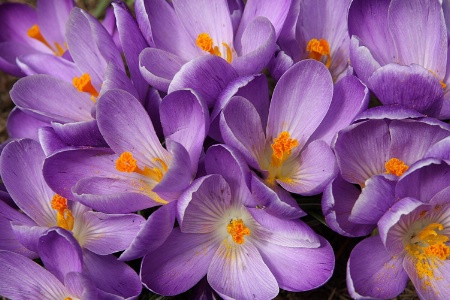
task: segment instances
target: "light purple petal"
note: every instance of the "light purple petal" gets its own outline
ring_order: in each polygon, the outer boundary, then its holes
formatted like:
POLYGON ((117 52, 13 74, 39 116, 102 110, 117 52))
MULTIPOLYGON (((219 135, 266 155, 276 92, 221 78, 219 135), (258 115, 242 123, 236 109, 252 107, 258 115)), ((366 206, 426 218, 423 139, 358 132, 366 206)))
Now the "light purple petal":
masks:
POLYGON ((106 69, 105 74, 105 79, 103 82, 100 92, 100 97, 107 91, 113 89, 118 89, 123 90, 133 95, 137 100, 143 101, 144 97, 140 98, 136 89, 132 82, 128 77, 125 72, 111 63, 109 63, 106 69))
POLYGON ((90 113, 93 103, 88 93, 81 93, 71 84, 47 75, 33 75, 20 79, 14 86, 10 93, 14 103, 20 108, 33 113, 35 115, 39 116, 42 120, 66 122, 71 122, 87 120, 92 120, 90 113))
POLYGON ((431 157, 443 159, 450 160, 450 137, 446 137, 448 138, 443 139, 430 147, 427 151, 424 157, 431 157))
POLYGON ((31 260, 21 255, 6 251, 0 251, 0 295, 13 299, 23 300, 32 298, 39 299, 51 298, 58 299, 64 299, 69 296, 71 296, 62 283, 54 276, 39 265, 31 260))
POLYGON ((206 55, 194 59, 183 65, 179 72, 175 75, 169 87, 168 92, 170 93, 177 90, 190 88, 194 90, 206 97, 208 107, 213 107, 219 95, 222 91, 230 82, 238 77, 236 71, 223 59, 214 55, 206 55))
MULTIPOLYGON (((19 241, 19 243, 29 250, 33 252, 37 253, 37 248, 39 239, 41 235, 45 233, 48 227, 44 227, 25 224, 18 222, 11 222, 11 227, 17 240, 19 241)), ((56 216, 55 218, 55 224, 56 222, 56 216)))
POLYGON ((7 124, 8 135, 12 138, 29 138, 33 139, 37 141, 38 139, 38 128, 48 125, 48 123, 39 120, 35 118, 30 115, 25 113, 18 108, 13 108, 8 117, 7 124))
POLYGON ((71 148, 65 143, 62 140, 56 133, 54 129, 50 126, 44 126, 44 127, 38 129, 38 141, 39 141, 44 152, 46 156, 48 156, 54 153, 71 148))
POLYGON ((28 76, 36 74, 45 74, 50 75, 56 78, 61 79, 68 82, 72 82, 73 78, 78 77, 80 72, 74 63, 70 61, 54 55, 53 54, 39 53, 32 53, 34 54, 22 55, 17 59, 17 63, 25 74, 28 76))
POLYGON ((52 127, 54 131, 60 140, 66 144, 70 146, 80 146, 103 147, 108 147, 102 135, 99 130, 96 120, 90 120, 81 122, 61 124, 60 123, 52 122, 52 127))
POLYGON ((376 224, 386 211, 393 205, 396 200, 396 198, 394 194, 395 182, 389 180, 381 176, 374 176, 366 181, 365 185, 360 194, 352 209, 349 221, 360 224, 376 224))
POLYGON ((297 139, 299 146, 305 145, 306 142, 322 121, 326 114, 332 101, 333 87, 331 76, 327 68, 323 64, 313 60, 305 60, 296 64, 287 71, 281 78, 275 87, 270 108, 267 128, 266 133, 268 139, 271 140, 276 137, 283 131, 287 131, 291 136, 291 138, 297 139))
POLYGON ((294 63, 293 59, 283 51, 281 51, 277 50, 274 54, 274 56, 270 61, 267 66, 268 69, 271 75, 274 79, 278 81, 280 78, 294 63))
POLYGON ((396 119, 421 118, 425 116, 412 109, 397 105, 390 105, 388 106, 384 105, 382 106, 378 106, 370 108, 359 114, 355 121, 358 121, 370 119, 396 119))
MULTIPOLYGON (((36 253, 27 249, 24 245, 20 243, 12 228, 11 221, 3 216, 0 216, 0 250, 7 250, 28 257, 32 259, 37 257, 36 253)), ((0 201, 0 208, 8 207, 8 205, 4 204, 3 201, 0 201)), ((21 214, 20 213, 16 211, 17 214, 21 214)))
POLYGON ((10 142, 4 149, 1 157, 0 164, 2 179, 11 196, 20 209, 33 219, 39 226, 44 226, 48 227, 56 225, 56 211, 51 208, 51 201, 55 193, 48 187, 43 178, 42 169, 43 163, 45 156, 38 142, 27 139, 10 142))
POLYGON ((289 291, 304 291, 316 288, 324 284, 330 278, 333 273, 335 261, 334 254, 330 244, 324 238, 320 237, 320 247, 316 248, 309 248, 287 247, 271 244, 262 245, 258 248, 265 262, 277 280, 279 287, 289 291))
POLYGON ((16 42, 0 42, 0 70, 11 75, 18 77, 22 77, 26 75, 21 69, 18 65, 16 60, 18 56, 27 55, 36 53, 36 50, 28 46, 23 45, 16 42))
POLYGON ((209 283, 214 290, 222 296, 235 299, 272 299, 278 294, 279 288, 276 279, 268 267, 264 262, 257 248, 251 242, 247 242, 241 245, 231 246, 224 240, 220 245, 213 257, 208 270, 207 278, 209 283))
POLYGON ((65 32, 66 24, 69 18, 70 11, 75 5, 74 0, 64 0, 62 1, 37 1, 36 13, 37 13, 39 27, 42 34, 52 47, 54 47, 54 43, 58 43, 60 46, 64 47, 65 41, 65 32))
POLYGON ((426 69, 435 73, 434 75, 441 80, 444 78, 446 72, 447 54, 447 35, 444 17, 439 1, 420 0, 404 1, 393 0, 389 6, 388 23, 389 28, 398 53, 398 58, 403 65, 418 64, 422 66, 426 69))
POLYGON ((241 41, 242 47, 237 58, 230 63, 240 76, 250 75, 260 73, 267 65, 274 54, 276 49, 276 34, 274 29, 269 20, 263 17, 256 17, 244 30, 241 41))
POLYGON ((322 199, 322 209, 327 225, 333 230, 341 235, 353 237, 367 235, 376 227, 372 225, 363 225, 350 222, 349 219, 350 214, 353 207, 360 194, 360 190, 353 185, 343 180, 341 176, 339 175, 325 188, 322 199))
POLYGON ((339 82, 334 85, 334 90, 331 105, 323 121, 314 133, 310 139, 312 140, 321 139, 330 144, 335 134, 340 130, 348 126, 355 118, 358 114, 367 109, 369 98, 369 91, 366 86, 361 83, 354 75, 349 75, 342 78, 339 82))
POLYGON ((117 260, 117 258, 113 255, 109 255, 101 256, 93 253, 87 250, 83 250, 83 272, 95 282, 98 288, 108 293, 121 296, 125 298, 134 297, 138 296, 141 292, 142 286, 137 273, 129 266, 125 263, 117 260))
POLYGON ((378 236, 374 236, 365 239, 361 242, 353 249, 349 259, 348 265, 347 280, 351 280, 356 293, 365 296, 376 298, 388 299, 393 298, 400 294, 405 288, 408 281, 408 276, 403 269, 402 264, 403 257, 393 256, 385 249, 383 244, 378 236))
POLYGON ((283 178, 277 179, 277 182, 284 188, 290 192, 305 195, 312 195, 321 193, 327 184, 334 178, 338 171, 334 154, 327 143, 320 140, 316 140, 309 144, 301 153, 298 161, 292 162, 292 173, 288 175, 287 179, 283 178))
POLYGON ((381 67, 380 63, 375 60, 371 52, 367 47, 363 46, 361 41, 356 36, 352 36, 350 42, 350 63, 359 79, 365 84, 367 84, 370 77, 375 71, 381 67))
POLYGON ((139 258, 150 252, 154 251, 157 248, 162 245, 172 231, 175 220, 176 208, 176 201, 175 201, 162 206, 150 215, 147 221, 143 225, 130 245, 121 255, 118 259, 125 261, 139 258))
POLYGON ((82 272, 82 267, 83 261, 81 248, 77 241, 73 236, 72 233, 61 228, 55 228, 49 230, 39 238, 38 253, 47 270, 54 274, 63 283, 66 275, 70 272, 82 272))
POLYGON ((160 91, 167 92, 170 84, 175 75, 181 68, 186 61, 180 57, 160 49, 152 48, 146 48, 141 53, 139 57, 139 65, 142 76, 148 83, 160 91))
POLYGON ((384 105, 401 105, 416 110, 421 113, 431 116, 437 116, 441 110, 443 93, 442 87, 438 79, 432 73, 420 66, 413 64, 408 66, 404 66, 393 63, 385 66, 377 70, 369 79, 368 86, 384 105))
POLYGON ((100 212, 94 212, 90 211, 83 214, 85 225, 85 233, 78 238, 82 247, 100 255, 105 255, 124 250, 129 246, 142 226, 145 220, 142 216, 136 214, 118 215, 105 214, 100 212))
POLYGON ((150 290, 161 295, 176 295, 188 290, 203 278, 206 274, 213 255, 218 245, 211 242, 208 235, 204 234, 189 234, 181 233, 179 228, 175 228, 164 244, 155 251, 148 254, 143 258, 140 276, 143 284, 150 290))

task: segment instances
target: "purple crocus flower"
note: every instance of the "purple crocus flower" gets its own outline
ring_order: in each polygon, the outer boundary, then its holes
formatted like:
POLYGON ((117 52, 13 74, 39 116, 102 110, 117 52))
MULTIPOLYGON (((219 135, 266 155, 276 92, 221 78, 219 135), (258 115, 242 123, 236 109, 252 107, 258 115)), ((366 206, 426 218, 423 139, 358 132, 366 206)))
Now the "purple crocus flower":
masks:
POLYGON ((448 299, 450 295, 448 276, 449 272, 450 244, 450 204, 449 200, 450 192, 448 177, 450 170, 449 162, 432 159, 425 159, 411 168, 399 181, 396 188, 396 196, 400 198, 378 222, 379 235, 370 237, 359 243, 353 250, 350 256, 347 269, 347 286, 352 297, 357 298, 365 297, 386 299, 395 297, 403 291, 406 286, 409 277, 413 282, 420 299, 448 299))
POLYGON ((338 233, 349 236, 361 236, 369 234, 375 227, 377 222, 393 203, 393 194, 395 185, 399 178, 415 163, 425 157, 436 156, 440 158, 444 156, 446 147, 439 147, 434 145, 450 136, 450 128, 448 124, 429 118, 422 118, 417 114, 399 111, 392 108, 380 107, 379 109, 369 110, 364 114, 373 118, 358 122, 340 131, 334 143, 334 148, 340 173, 325 189, 322 200, 322 208, 328 225, 338 233), (415 115, 415 119, 409 117, 415 115), (353 185, 359 185, 359 189, 353 185))
POLYGON ((270 67, 272 75, 278 79, 292 64, 304 59, 310 58, 315 59, 324 63, 330 71, 334 82, 336 82, 346 75, 349 62, 349 53, 350 39, 348 34, 347 21, 347 13, 351 0, 342 1, 314 0, 296 0, 292 2, 288 16, 278 39, 278 43, 282 52, 279 52, 271 63, 270 67))
POLYGON ((66 230, 83 250, 84 271, 96 281, 100 280, 103 284, 99 287, 107 292, 115 293, 116 289, 120 295, 128 297, 139 294, 140 290, 139 280, 136 273, 124 263, 118 261, 112 254, 127 248, 139 230, 144 221, 143 217, 133 214, 126 215, 122 214, 109 215, 99 212, 94 212, 89 208, 77 202, 73 202, 57 194, 49 188, 43 178, 42 169, 45 156, 40 146, 36 141, 25 139, 9 143, 3 151, 0 160, 0 168, 2 179, 11 197, 17 205, 33 222, 19 220, 14 215, 6 216, 7 210, 2 215, 12 221, 11 225, 17 240, 30 250, 37 253, 39 249, 38 239, 48 228, 57 226, 66 230), (98 271, 108 267, 112 271, 122 275, 101 279, 103 275, 98 271))
POLYGON ((291 291, 305 291, 321 285, 329 278, 333 270, 334 258, 330 245, 321 237, 317 235, 305 224, 299 220, 282 220, 268 214, 263 210, 256 208, 248 208, 245 204, 254 201, 246 185, 240 182, 244 175, 240 170, 239 163, 233 157, 233 153, 221 146, 216 146, 209 149, 205 159, 212 163, 217 162, 220 166, 211 166, 215 171, 224 170, 224 177, 218 174, 209 175, 196 179, 177 202, 180 227, 175 228, 161 247, 147 254, 143 259, 141 270, 141 278, 145 286, 154 292, 164 295, 175 295, 190 289, 206 275, 209 284, 221 297, 237 299, 273 299, 281 288, 291 291))
POLYGON ((68 48, 65 37, 65 26, 71 10, 75 5, 74 0, 47 1, 43 0, 38 0, 36 10, 29 6, 24 4, 14 3, 5 3, 0 6, 0 26, 2 29, 0 35, 0 70, 19 77, 26 75, 21 69, 20 64, 26 63, 26 60, 39 60, 62 66, 66 64, 70 64, 70 55, 66 54, 68 48), (27 57, 24 61, 20 60, 24 57, 27 57))
POLYGON ((275 88, 270 106, 266 130, 262 127, 263 120, 250 102, 242 97, 234 97, 228 102, 221 115, 221 133, 226 144, 234 147, 242 153, 250 167, 259 172, 260 176, 253 174, 250 185, 252 192, 264 207, 273 213, 291 218, 297 218, 302 214, 293 198, 285 191, 303 195, 319 194, 336 173, 336 161, 329 144, 336 131, 348 125, 357 113, 361 112, 367 104, 367 90, 356 78, 350 77, 341 83, 333 96, 333 84, 329 71, 323 64, 313 60, 306 60, 296 64, 283 75, 275 88), (347 93, 346 89, 355 91, 354 95, 347 93))
POLYGON ((448 44, 447 33, 442 7, 438 0, 416 0, 410 1, 394 0, 390 1, 384 0, 369 1, 359 0, 351 2, 348 17, 348 26, 351 39, 350 55, 351 65, 359 78, 369 87, 384 105, 398 104, 418 111, 425 114, 442 118, 449 118, 450 112, 448 100, 443 101, 444 91, 448 91, 447 86, 448 76, 446 76, 448 44))
POLYGON ((170 82, 184 64, 200 56, 209 55, 219 56, 232 65, 240 76, 258 73, 264 68, 274 53, 276 39, 287 15, 291 0, 281 1, 275 5, 267 1, 247 1, 245 8, 236 31, 232 28, 236 20, 236 16, 231 17, 227 0, 201 1, 192 1, 178 0, 171 3, 161 0, 140 0, 135 2, 136 17, 143 34, 150 47, 144 50, 140 56, 141 71, 144 77, 151 85, 160 90, 167 92, 170 82))

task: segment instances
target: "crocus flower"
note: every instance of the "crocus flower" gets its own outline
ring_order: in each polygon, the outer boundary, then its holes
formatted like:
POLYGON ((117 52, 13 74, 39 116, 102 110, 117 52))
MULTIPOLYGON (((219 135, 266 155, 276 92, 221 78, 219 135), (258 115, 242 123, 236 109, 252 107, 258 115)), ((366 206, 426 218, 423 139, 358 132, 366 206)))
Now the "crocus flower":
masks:
MULTIPOLYGON (((292 291, 302 291, 314 288, 324 283, 330 276, 333 270, 334 258, 329 244, 299 220, 282 220, 267 214, 263 209, 245 207, 244 203, 253 200, 242 197, 249 194, 247 186, 239 183, 234 176, 241 177, 237 162, 227 165, 225 177, 234 182, 230 184, 220 175, 216 174, 198 178, 177 201, 180 227, 175 228, 165 242, 157 249, 147 254, 143 259, 141 270, 141 277, 144 285, 152 291, 164 295, 175 295, 185 291, 192 287, 206 275, 209 284, 221 297, 237 299, 273 299, 278 293, 280 288, 292 291)), ((219 158, 218 162, 223 163, 219 158)))
POLYGON ((350 78, 339 87, 333 96, 333 85, 329 71, 323 64, 313 60, 306 60, 296 64, 283 75, 275 88, 270 106, 266 130, 262 126, 261 118, 249 101, 241 97, 234 97, 228 103, 221 114, 221 133, 226 144, 234 147, 242 153, 250 167, 257 171, 260 175, 252 174, 251 189, 263 206, 273 213, 291 218, 298 218, 303 213, 296 207, 295 200, 285 191, 303 195, 319 194, 336 173, 335 157, 330 148, 329 144, 335 132, 349 124, 357 113, 361 111, 367 103, 367 91, 356 78, 350 78), (356 93, 347 95, 345 90, 351 87, 356 93), (350 110, 340 110, 348 106, 350 110))
POLYGON ((232 26, 236 19, 230 16, 230 10, 226 0, 202 1, 174 1, 170 4, 161 0, 140 0, 135 2, 136 17, 143 34, 151 47, 144 50, 140 56, 141 71, 144 77, 151 85, 160 90, 167 91, 171 80, 184 64, 200 56, 209 55, 219 56, 232 65, 239 75, 249 75, 260 72, 264 68, 275 51, 275 42, 288 11, 291 1, 282 1, 276 4, 264 1, 247 1, 243 14, 235 34, 232 26), (198 18, 201 11, 203 16, 198 18))
POLYGON ((51 190, 44 180, 42 172, 43 163, 45 156, 40 146, 36 141, 25 139, 9 143, 5 148, 0 159, 0 168, 2 179, 11 197, 17 205, 33 222, 23 222, 12 215, 8 217, 4 211, 3 215, 13 221, 12 227, 18 241, 31 251, 38 252, 40 236, 50 228, 57 226, 66 230, 83 250, 84 271, 96 281, 103 276, 99 270, 107 268, 122 275, 100 280, 104 284, 100 287, 107 292, 118 293, 123 296, 129 297, 139 294, 140 290, 139 280, 136 273, 124 263, 118 261, 112 253, 123 250, 128 247, 144 221, 143 217, 134 214, 126 215, 109 215, 99 212, 95 212, 80 203, 70 201, 51 190))
POLYGON ((297 0, 292 2, 289 14, 278 39, 278 44, 282 52, 278 53, 271 63, 272 74, 275 78, 279 78, 292 64, 304 59, 311 58, 323 62, 330 71, 334 82, 336 82, 346 75, 349 61, 349 53, 350 39, 348 35, 347 20, 347 13, 351 0, 342 1, 314 0, 297 0))
POLYGON ((28 55, 28 59, 45 61, 61 66, 68 64, 70 65, 70 56, 65 55, 68 48, 65 37, 65 26, 71 10, 75 5, 73 0, 50 1, 38 0, 36 10, 29 6, 24 4, 14 3, 5 3, 0 6, 0 25, 2 29, 0 36, 0 69, 3 71, 19 77, 26 75, 18 64, 25 62, 20 59, 28 55))
POLYGON ((359 78, 369 87, 384 105, 399 104, 431 116, 446 118, 450 116, 449 104, 448 100, 443 100, 444 92, 447 93, 448 76, 446 76, 448 44, 446 27, 442 7, 438 0, 424 0, 404 1, 400 0, 384 1, 372 1, 358 0, 351 3, 348 16, 348 27, 351 38, 350 57, 351 65, 359 78))
POLYGON ((448 124, 429 118, 418 118, 412 119, 400 117, 402 113, 392 108, 380 107, 381 108, 365 113, 373 119, 360 121, 342 130, 338 133, 333 146, 340 171, 340 175, 330 183, 324 192, 322 200, 322 207, 327 223, 332 229, 341 234, 351 236, 361 236, 369 234, 375 227, 377 222, 393 203, 393 194, 395 185, 399 178, 415 163, 425 157, 435 156, 431 151, 444 153, 433 146, 450 135, 450 128, 448 124), (385 115, 391 113, 391 118, 385 115), (359 185, 359 189, 353 185, 359 185))
POLYGON ((67 197, 74 197, 79 201, 99 211, 115 213, 131 212, 168 203, 177 199, 179 195, 190 183, 196 171, 208 124, 206 110, 193 93, 187 90, 174 92, 164 98, 160 107, 160 113, 167 149, 163 147, 156 134, 149 116, 139 101, 130 94, 120 90, 112 90, 107 92, 98 100, 97 119, 100 130, 111 149, 84 149, 59 152, 49 157, 45 164, 44 172, 49 185, 60 194, 67 197))
POLYGON ((450 192, 448 177, 450 170, 449 162, 432 159, 425 159, 411 168, 404 177, 400 179, 396 188, 396 196, 400 198, 378 222, 379 235, 370 237, 359 243, 353 250, 350 256, 347 269, 347 283, 350 294, 355 298, 367 297, 384 299, 393 298, 402 292, 406 285, 408 277, 412 280, 420 299, 448 299, 450 294, 448 274, 449 270, 450 246, 449 242, 450 236, 450 204, 449 200, 450 192))

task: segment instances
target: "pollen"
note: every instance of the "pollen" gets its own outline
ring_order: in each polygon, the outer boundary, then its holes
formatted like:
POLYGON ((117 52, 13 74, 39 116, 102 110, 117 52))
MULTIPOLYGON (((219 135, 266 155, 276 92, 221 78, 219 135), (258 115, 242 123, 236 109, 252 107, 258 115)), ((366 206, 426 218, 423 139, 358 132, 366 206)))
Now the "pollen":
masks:
POLYGON ((213 47, 213 40, 208 33, 200 33, 197 38, 196 41, 197 46, 204 51, 210 52, 213 47))
POLYGON ((402 176, 404 172, 405 172, 408 170, 409 166, 404 163, 404 162, 397 158, 390 158, 385 164, 386 173, 388 174, 392 174, 398 176, 402 176))
POLYGON ((331 60, 330 49, 329 43, 324 39, 316 40, 318 39, 312 38, 308 43, 306 49, 309 53, 309 57, 318 61, 322 61, 322 57, 326 55, 326 59, 325 64, 327 68, 329 68, 331 64, 331 60))
POLYGON ((67 203, 67 199, 63 197, 58 194, 55 194, 52 199, 51 204, 52 209, 56 210, 57 212, 56 219, 57 223, 57 227, 58 226, 67 230, 72 230, 74 225, 74 218, 71 211, 68 207, 67 203))
POLYGON ((423 278, 427 277, 424 288, 432 283, 428 280, 434 279, 434 269, 438 268, 441 262, 449 258, 450 256, 450 247, 445 244, 450 238, 440 233, 444 229, 443 225, 439 223, 431 223, 415 236, 411 238, 410 243, 406 248, 411 256, 415 261, 415 265, 419 278, 423 279, 423 278))
POLYGON ((236 220, 231 220, 227 226, 227 231, 231 236, 234 242, 238 244, 242 244, 245 242, 244 237, 250 235, 250 229, 246 227, 241 218, 236 220))
POLYGON ((61 56, 64 54, 65 50, 59 43, 54 42, 55 48, 53 48, 43 36, 38 25, 36 24, 35 24, 29 28, 27 32, 27 35, 31 38, 35 39, 39 41, 45 45, 51 50, 55 53, 53 54, 57 56, 61 56))
POLYGON ((168 168, 166 163, 162 159, 158 158, 154 158, 152 161, 155 163, 159 164, 160 168, 156 166, 152 168, 146 166, 142 169, 137 166, 137 161, 130 152, 123 152, 120 156, 116 161, 116 169, 121 172, 131 173, 134 172, 150 178, 156 181, 156 182, 160 182, 164 176, 165 172, 167 172, 168 168))
POLYGON ((82 92, 86 92, 90 94, 91 94, 91 96, 95 98, 99 96, 99 94, 95 88, 92 84, 90 75, 88 73, 84 73, 79 77, 74 77, 72 82, 74 87, 77 88, 78 91, 82 92))
POLYGON ((272 165, 276 166, 280 166, 291 154, 291 150, 298 146, 298 140, 290 138, 290 133, 284 131, 279 134, 279 136, 274 139, 271 145, 272 151, 272 158, 271 156, 272 165))
POLYGON ((137 167, 137 161, 130 152, 123 152, 120 156, 116 161, 116 169, 121 172, 123 172, 130 173, 135 171, 137 167))

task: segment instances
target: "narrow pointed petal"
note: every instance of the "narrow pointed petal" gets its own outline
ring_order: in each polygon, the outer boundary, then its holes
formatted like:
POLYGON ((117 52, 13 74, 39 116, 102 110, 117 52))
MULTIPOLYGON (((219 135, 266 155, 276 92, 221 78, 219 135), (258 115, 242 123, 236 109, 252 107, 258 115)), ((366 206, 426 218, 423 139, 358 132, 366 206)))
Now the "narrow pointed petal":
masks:
POLYGON ((6 251, 0 251, 0 294, 11 299, 18 299, 23 300, 32 298, 39 299, 53 298, 56 299, 64 299, 70 295, 64 286, 55 276, 33 261, 21 255, 6 251))
MULTIPOLYGON (((53 43, 57 43, 61 46, 64 46, 65 42, 65 33, 66 23, 69 18, 70 12, 75 5, 74 0, 65 0, 61 1, 38 1, 37 3, 36 12, 38 19, 39 28, 45 38, 53 43)), ((51 44, 52 48, 55 45, 51 44)))
POLYGON ((213 107, 219 95, 226 86, 233 80, 238 77, 237 73, 229 63, 220 57, 213 55, 206 55, 194 59, 183 65, 179 72, 175 75, 169 87, 168 92, 170 93, 177 90, 184 89, 192 89, 198 92, 202 95, 206 96, 208 107, 213 107))
POLYGON ((22 211, 32 218, 39 226, 46 226, 48 227, 56 225, 56 212, 51 207, 51 200, 55 193, 48 187, 44 180, 42 172, 42 166, 45 156, 38 142, 27 139, 10 142, 3 150, 0 162, 0 167, 3 181, 11 196, 22 211))
POLYGON ((291 192, 303 195, 312 195, 321 193, 327 184, 334 178, 338 171, 334 154, 329 146, 325 141, 317 140, 309 144, 301 153, 298 161, 292 163, 293 170, 289 177, 277 179, 277 181, 282 187, 291 192))
POLYGON ((277 280, 279 287, 289 291, 307 291, 318 287, 324 284, 333 274, 335 261, 334 254, 330 244, 324 238, 320 237, 320 247, 316 248, 287 247, 271 244, 258 248, 261 254, 265 263, 266 263, 277 280))
POLYGON ((222 296, 237 299, 272 299, 278 294, 279 290, 278 283, 268 267, 264 262, 257 248, 251 242, 247 242, 241 245, 233 247, 225 242, 222 242, 216 252, 209 267, 207 276, 208 281, 212 288, 222 296))
POLYGON ((275 87, 270 108, 267 128, 266 132, 268 140, 278 136, 281 131, 288 131, 292 138, 297 139, 299 145, 304 145, 309 138, 321 123, 327 112, 332 101, 333 87, 331 76, 328 70, 323 64, 313 60, 307 60, 297 63, 284 74, 275 87))
POLYGON ((365 239, 361 242, 353 249, 349 259, 348 265, 347 280, 352 282, 354 290, 361 295, 376 298, 388 299, 393 298, 400 294, 405 288, 408 281, 408 276, 404 270, 402 265, 403 257, 393 256, 385 249, 383 244, 378 236, 374 236, 365 239))
POLYGON ((163 50, 155 48, 145 48, 139 56, 139 65, 140 71, 144 79, 152 86, 160 91, 167 92, 170 84, 175 75, 187 61, 178 56, 163 50))
POLYGON ((127 261, 142 257, 148 253, 153 251, 163 244, 172 231, 175 220, 176 210, 176 201, 175 201, 162 206, 149 216, 148 220, 145 222, 128 248, 123 252, 119 258, 122 261, 127 261))
POLYGON ((406 3, 403 1, 393 0, 390 5, 388 19, 389 28, 397 50, 400 56, 398 58, 403 65, 418 64, 422 66, 426 69, 435 73, 435 76, 441 80, 444 78, 446 72, 447 54, 447 32, 443 12, 439 1, 417 0, 413 0, 406 3))
POLYGON ((99 255, 105 255, 124 250, 128 247, 138 232, 145 221, 145 220, 142 216, 134 214, 118 215, 105 214, 100 212, 94 212, 90 211, 83 214, 84 222, 85 220, 86 232, 82 236, 78 237, 81 245, 85 248, 99 255))
POLYGON ((95 254, 85 249, 83 252, 83 270, 89 278, 90 278, 95 282, 98 288, 106 292, 126 298, 138 296, 141 293, 142 287, 138 274, 129 266, 125 263, 117 260, 117 258, 113 255, 107 255, 103 256, 95 254))
POLYGON ((181 233, 179 228, 175 228, 164 244, 156 250, 145 256, 142 261, 140 276, 143 284, 150 290, 161 295, 171 296, 176 295, 188 290, 201 280, 206 274, 213 255, 218 245, 212 242, 207 234, 189 234, 181 233))
POLYGON ((39 238, 38 251, 39 256, 44 264, 46 269, 56 276, 63 283, 66 275, 71 272, 82 272, 83 257, 81 248, 77 241, 73 236, 72 233, 61 228, 55 228, 49 230, 39 238))

